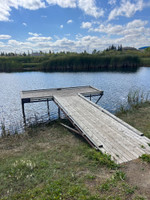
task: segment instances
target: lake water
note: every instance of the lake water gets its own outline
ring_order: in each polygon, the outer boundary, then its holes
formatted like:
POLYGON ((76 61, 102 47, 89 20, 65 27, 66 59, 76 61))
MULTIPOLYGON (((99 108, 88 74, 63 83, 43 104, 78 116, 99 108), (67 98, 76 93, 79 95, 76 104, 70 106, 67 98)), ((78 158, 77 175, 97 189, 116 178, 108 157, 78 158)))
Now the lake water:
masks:
MULTIPOLYGON (((81 72, 54 73, 34 72, 12 73, 0 73, 0 124, 1 122, 5 123, 7 129, 14 131, 14 129, 22 127, 23 122, 22 117, 20 91, 25 90, 53 88, 61 87, 65 87, 89 85, 93 86, 104 91, 104 95, 100 101, 99 100, 99 105, 112 112, 115 112, 121 104, 125 104, 127 95, 131 89, 139 89, 149 93, 150 89, 150 68, 142 67, 135 72, 81 72)), ((47 106, 45 102, 41 102, 43 103, 25 104, 26 117, 30 120, 34 119, 36 114, 37 118, 44 120, 48 119, 47 110, 47 106)), ((51 118, 53 119, 57 117, 57 113, 56 106, 51 101, 50 105, 51 109, 51 118)), ((96 98, 92 100, 96 102, 96 98)))

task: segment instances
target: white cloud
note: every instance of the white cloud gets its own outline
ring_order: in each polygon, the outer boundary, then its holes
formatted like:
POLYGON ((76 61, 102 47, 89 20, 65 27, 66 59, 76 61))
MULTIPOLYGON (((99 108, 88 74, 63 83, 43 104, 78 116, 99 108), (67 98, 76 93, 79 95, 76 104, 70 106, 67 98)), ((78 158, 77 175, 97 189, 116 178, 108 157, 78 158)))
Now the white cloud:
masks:
POLYGON ((1 0, 0 5, 0 21, 9 21, 10 12, 11 10, 9 6, 10 5, 6 5, 8 4, 4 1, 3 3, 1 0))
POLYGON ((64 26, 62 25, 60 25, 60 27, 62 30, 64 26))
POLYGON ((27 25, 25 22, 21 24, 24 26, 28 26, 27 25))
POLYGON ((1 48, 5 47, 4 43, 2 42, 0 42, 0 46, 1 48))
POLYGON ((83 10, 85 14, 92 16, 97 18, 103 16, 104 12, 105 11, 101 8, 98 8, 96 5, 96 1, 94 0, 45 0, 51 5, 57 5, 64 8, 74 8, 78 7, 82 10, 83 10))
POLYGON ((108 0, 108 4, 113 5, 117 4, 116 3, 116 0, 108 0))
POLYGON ((98 32, 105 33, 111 35, 118 34, 119 33, 120 34, 123 28, 121 25, 116 25, 108 24, 106 25, 102 24, 100 25, 96 28, 91 28, 90 31, 98 32))
POLYGON ((73 23, 73 19, 72 21, 71 19, 67 21, 67 24, 73 23))
POLYGON ((26 9, 32 10, 36 10, 40 8, 44 8, 46 7, 44 2, 41 0, 4 0, 6 1, 1 0, 0 3, 0 21, 10 21, 9 16, 10 18, 11 8, 19 9, 17 8, 22 7, 26 9))
POLYGON ((11 38, 11 36, 9 35, 0 35, 0 40, 7 40, 11 38))
POLYGON ((78 7, 85 12, 85 14, 92 16, 96 18, 100 17, 104 15, 104 10, 102 8, 98 8, 96 5, 95 0, 78 0, 78 7))
MULTIPOLYGON (((9 40, 8 43, 8 45, 11 45, 13 47, 19 47, 24 43, 16 40, 9 40)), ((20 48, 20 50, 21 50, 21 49, 20 48)))
POLYGON ((26 40, 32 42, 38 42, 49 41, 53 38, 49 37, 43 37, 33 36, 35 37, 30 37, 26 40))
POLYGON ((93 23, 89 28, 89 32, 90 31, 103 33, 110 36, 113 35, 118 36, 129 35, 133 35, 137 34, 142 36, 143 34, 147 34, 149 29, 145 27, 148 22, 149 21, 144 21, 135 19, 135 20, 132 21, 124 25, 115 25, 108 23, 110 24, 101 24, 97 27, 94 27, 93 23))
POLYGON ((28 33, 28 34, 33 36, 36 37, 43 35, 41 34, 29 32, 28 33))
POLYGON ((138 19, 137 21, 136 19, 132 21, 127 24, 127 28, 138 28, 142 26, 142 27, 146 25, 148 22, 149 21, 143 21, 138 19))
POLYGON ((17 48, 17 52, 27 52, 27 51, 32 49, 34 51, 44 51, 48 52, 50 50, 55 52, 60 51, 73 51, 82 52, 85 50, 92 52, 93 49, 102 50, 113 44, 116 45, 122 44, 124 46, 128 46, 139 47, 145 45, 147 45, 147 43, 150 43, 150 30, 146 30, 146 34, 136 33, 134 33, 126 35, 126 34, 115 39, 110 37, 109 35, 103 36, 102 37, 87 35, 85 36, 79 35, 75 38, 77 39, 72 39, 72 40, 65 37, 60 39, 61 38, 57 38, 55 41, 48 37, 36 37, 28 38, 26 42, 23 42, 15 40, 9 40, 8 42, 4 43, 0 43, 1 49, 1 51, 8 52, 12 51, 15 52, 17 48))
MULTIPOLYGON (((136 19, 124 25, 116 25, 109 23, 108 24, 106 23, 98 25, 97 26, 94 22, 89 25, 88 31, 91 32, 97 32, 101 33, 101 35, 99 39, 97 39, 97 42, 103 39, 104 39, 104 43, 103 42, 100 44, 104 44, 105 43, 105 48, 109 45, 113 44, 117 45, 121 44, 124 46, 132 46, 137 48, 141 46, 148 45, 146 44, 150 43, 150 29, 148 26, 147 28, 148 21, 143 21, 139 19, 136 19), (115 35, 115 39, 114 37, 115 35)), ((93 46, 94 44, 94 40, 92 39, 93 40, 93 44, 89 44, 89 46, 93 46)), ((85 43, 85 37, 81 37, 84 38, 84 45, 85 43)), ((86 43, 88 43, 88 38, 87 41, 86 43)), ((76 38, 79 39, 80 41, 80 38, 76 38)), ((96 48, 96 43, 95 46, 96 48)))
POLYGON ((91 28, 92 24, 91 22, 82 22, 81 27, 81 28, 86 29, 87 29, 91 28))
POLYGON ((120 7, 117 7, 112 10, 109 15, 108 20, 112 20, 116 18, 118 16, 124 16, 129 18, 130 17, 134 15, 137 11, 141 11, 144 7, 144 5, 143 0, 135 0, 135 3, 131 3, 131 1, 129 0, 121 0, 121 2, 120 7))
POLYGON ((51 5, 59 5, 61 7, 66 8, 70 7, 71 8, 75 8, 76 6, 76 0, 46 0, 48 4, 49 3, 51 5))
MULTIPOLYGON (((40 8, 45 8, 46 7, 44 2, 41 0, 18 0, 17 3, 18 1, 18 6, 22 7, 26 9, 32 10, 36 10, 40 8)), ((17 1, 15 0, 14 0, 12 1, 17 1)))
MULTIPOLYGON (((77 7, 83 11, 86 15, 89 15, 93 17, 98 18, 104 15, 104 9, 99 6, 95 5, 98 0, 0 0, 0 21, 11 21, 10 18, 12 8, 19 9, 20 7, 26 9, 32 10, 36 10, 42 8, 46 8, 46 3, 47 3, 52 6, 53 5, 57 5, 63 8, 77 8, 77 7)), ((114 9, 109 13, 108 20, 112 20, 117 18, 119 16, 131 17, 132 16, 138 11, 140 11, 144 8, 148 6, 150 6, 150 2, 144 2, 144 0, 120 0, 120 5, 117 6, 117 0, 108 0, 107 3, 111 5, 113 5, 114 9)), ((69 19, 67 23, 72 23, 69 19)), ((48 16, 40 16, 43 17, 43 18, 48 16)))
POLYGON ((59 46, 59 49, 61 47, 62 48, 66 48, 67 50, 67 47, 70 47, 74 45, 74 41, 70 40, 66 38, 61 38, 63 39, 58 40, 53 43, 53 46, 59 46))
MULTIPOLYGON (((0 21, 11 21, 10 18, 12 8, 19 9, 19 7, 23 7, 21 8, 32 10, 36 10, 42 8, 46 8, 46 2, 50 5, 57 5, 63 8, 77 8, 77 7, 83 11, 86 15, 88 15, 92 16, 96 18, 103 16, 104 12, 104 10, 103 9, 96 6, 96 0, 4 0, 0 0, 0 21)), ((46 16, 41 16, 44 17, 46 16)))

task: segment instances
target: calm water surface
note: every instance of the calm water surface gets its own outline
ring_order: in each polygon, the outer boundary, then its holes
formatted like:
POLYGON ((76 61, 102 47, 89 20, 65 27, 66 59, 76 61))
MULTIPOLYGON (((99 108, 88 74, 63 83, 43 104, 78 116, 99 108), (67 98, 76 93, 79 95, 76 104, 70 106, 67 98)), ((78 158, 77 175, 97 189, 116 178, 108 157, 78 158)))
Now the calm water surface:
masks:
MULTIPOLYGON (((3 122, 7 125, 5 126, 12 131, 14 131, 14 127, 22 127, 22 116, 20 96, 20 91, 25 90, 40 89, 62 87, 67 87, 85 85, 91 85, 95 87, 104 91, 104 95, 98 104, 101 106, 114 113, 120 105, 126 103, 126 99, 128 92, 132 89, 140 89, 146 92, 150 92, 150 68, 142 67, 136 72, 95 72, 65 73, 52 73, 34 72, 12 73, 0 73, 0 123, 3 122)), ((41 102, 43 103, 25 104, 26 117, 29 119, 34 119, 35 115, 39 118, 44 120, 48 118, 47 113, 47 107, 46 103, 41 102)), ((52 118, 57 117, 56 106, 51 101, 50 105, 52 114, 52 118)))

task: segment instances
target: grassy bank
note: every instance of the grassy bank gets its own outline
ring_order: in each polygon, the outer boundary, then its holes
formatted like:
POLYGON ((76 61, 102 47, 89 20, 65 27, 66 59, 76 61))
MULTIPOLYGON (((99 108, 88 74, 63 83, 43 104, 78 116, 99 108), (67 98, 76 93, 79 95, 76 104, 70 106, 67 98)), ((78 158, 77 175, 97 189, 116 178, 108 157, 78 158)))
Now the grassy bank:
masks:
POLYGON ((140 104, 136 106, 131 108, 132 109, 122 111, 117 113, 117 116, 125 121, 132 126, 137 128, 139 130, 144 133, 144 135, 148 137, 149 139, 150 137, 150 102, 146 102, 144 103, 140 103, 140 104))
POLYGON ((140 66, 140 59, 136 56, 108 56, 94 55, 86 54, 88 55, 81 54, 79 55, 70 55, 58 56, 54 58, 50 58, 50 59, 46 61, 41 63, 40 67, 39 65, 39 70, 46 71, 94 71, 102 69, 131 69, 138 68, 136 67, 140 66))
POLYGON ((141 62, 143 66, 145 66, 150 67, 150 57, 144 57, 146 58, 141 58, 141 62))
MULTIPOLYGON (((149 176, 150 164, 141 159, 119 166, 110 160, 110 156, 103 155, 90 147, 81 137, 69 132, 64 128, 60 126, 59 121, 48 124, 28 129, 25 134, 6 137, 0 139, 0 199, 7 199, 14 200, 19 199, 58 200, 62 199, 67 200, 139 200, 150 199, 149 188, 149 176)), ((147 102, 142 104, 134 110, 118 114, 121 118, 140 130, 150 137, 150 103, 147 102)))
POLYGON ((141 66, 141 61, 138 55, 125 55, 121 54, 111 55, 96 54, 79 53, 81 54, 75 53, 59 53, 57 54, 52 54, 41 56, 34 57, 32 56, 22 56, 4 57, 0 57, 0 72, 5 72, 30 71, 39 71, 52 72, 73 71, 92 71, 113 69, 127 69, 131 70, 136 69, 140 66, 141 66))

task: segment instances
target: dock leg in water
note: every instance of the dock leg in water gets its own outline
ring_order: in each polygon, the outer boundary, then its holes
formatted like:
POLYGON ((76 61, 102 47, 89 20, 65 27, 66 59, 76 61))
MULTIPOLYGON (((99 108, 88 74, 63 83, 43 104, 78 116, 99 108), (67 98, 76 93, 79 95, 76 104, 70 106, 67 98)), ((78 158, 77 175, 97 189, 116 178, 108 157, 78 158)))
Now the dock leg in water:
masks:
POLYGON ((47 98, 47 106, 49 119, 50 121, 50 113, 49 102, 47 98))
POLYGON ((22 102, 22 111, 24 124, 26 125, 25 110, 24 109, 24 102, 22 100, 21 104, 22 102))
POLYGON ((58 119, 60 119, 61 118, 60 113, 60 108, 58 106, 58 119))

